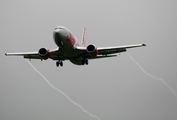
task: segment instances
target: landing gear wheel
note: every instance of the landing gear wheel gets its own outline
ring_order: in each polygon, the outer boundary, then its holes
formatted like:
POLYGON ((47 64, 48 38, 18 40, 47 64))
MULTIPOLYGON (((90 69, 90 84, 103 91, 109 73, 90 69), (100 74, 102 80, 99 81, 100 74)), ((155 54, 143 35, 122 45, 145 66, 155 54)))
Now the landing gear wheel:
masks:
POLYGON ((88 59, 83 59, 82 61, 82 65, 86 65, 84 64, 88 65, 88 59))
POLYGON ((88 59, 86 59, 85 62, 86 65, 88 65, 88 59))
POLYGON ((59 64, 60 64, 58 60, 56 63, 57 68, 58 66, 59 68, 59 64))
POLYGON ((63 62, 61 60, 60 64, 61 68, 63 66, 63 62))
POLYGON ((61 61, 57 61, 56 64, 57 67, 61 66, 62 67, 63 66, 63 62, 61 61))

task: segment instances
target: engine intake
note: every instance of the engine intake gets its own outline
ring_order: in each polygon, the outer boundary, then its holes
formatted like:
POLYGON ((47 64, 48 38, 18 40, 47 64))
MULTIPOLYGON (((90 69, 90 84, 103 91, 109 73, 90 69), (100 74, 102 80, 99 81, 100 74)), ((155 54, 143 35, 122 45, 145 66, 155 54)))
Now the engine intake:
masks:
POLYGON ((91 44, 92 45, 88 45, 87 48, 87 52, 92 55, 95 56, 99 53, 98 52, 97 48, 93 45, 91 44))
POLYGON ((38 53, 41 58, 42 59, 46 60, 50 57, 50 53, 49 50, 45 49, 46 48, 42 48, 40 49, 39 49, 38 53))

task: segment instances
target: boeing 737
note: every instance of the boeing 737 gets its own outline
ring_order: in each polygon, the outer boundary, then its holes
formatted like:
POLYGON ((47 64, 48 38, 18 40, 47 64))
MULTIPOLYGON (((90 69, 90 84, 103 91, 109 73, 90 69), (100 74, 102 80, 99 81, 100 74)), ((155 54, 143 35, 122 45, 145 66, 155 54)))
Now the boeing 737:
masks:
POLYGON ((49 58, 57 61, 56 64, 57 67, 61 66, 62 68, 63 64, 63 61, 68 60, 74 64, 79 65, 88 65, 88 60, 102 58, 113 57, 117 56, 117 53, 126 52, 126 49, 131 48, 146 46, 145 44, 128 45, 124 46, 104 47, 97 47, 93 44, 91 44, 87 46, 85 46, 85 36, 86 28, 83 29, 81 44, 77 39, 74 35, 73 35, 71 31, 65 27, 61 26, 57 26, 54 30, 53 34, 53 38, 58 48, 57 48, 53 50, 49 50, 45 48, 40 48, 38 52, 32 52, 12 53, 5 53, 6 56, 23 56, 24 58, 33 59, 47 60, 49 58))

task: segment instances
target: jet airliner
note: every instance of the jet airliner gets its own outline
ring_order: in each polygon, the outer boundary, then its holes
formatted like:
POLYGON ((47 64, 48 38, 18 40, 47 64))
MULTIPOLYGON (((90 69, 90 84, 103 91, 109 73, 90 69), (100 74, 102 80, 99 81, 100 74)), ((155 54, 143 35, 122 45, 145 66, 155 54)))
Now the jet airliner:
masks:
POLYGON ((91 44, 87 46, 85 44, 85 40, 86 28, 83 29, 82 38, 80 43, 70 30, 63 26, 58 26, 54 29, 53 36, 54 42, 55 42, 58 47, 58 48, 51 50, 49 50, 45 48, 40 48, 38 52, 31 52, 11 53, 5 53, 6 56, 23 56, 24 58, 31 59, 35 59, 46 60, 49 58, 54 60, 57 61, 56 64, 57 67, 61 66, 62 68, 63 64, 63 61, 68 60, 74 64, 79 65, 88 65, 88 60, 95 59, 111 57, 113 57, 117 56, 117 53, 126 52, 126 49, 131 48, 146 46, 145 44, 139 44, 122 46, 106 47, 97 47, 93 44, 91 44))

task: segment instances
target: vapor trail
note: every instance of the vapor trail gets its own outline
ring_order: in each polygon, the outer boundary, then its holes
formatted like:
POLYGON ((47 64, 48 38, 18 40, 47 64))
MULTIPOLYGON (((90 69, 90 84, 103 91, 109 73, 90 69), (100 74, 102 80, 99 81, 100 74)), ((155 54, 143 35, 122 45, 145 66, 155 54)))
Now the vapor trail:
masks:
POLYGON ((98 119, 96 120, 101 120, 98 116, 94 115, 85 109, 79 104, 77 103, 73 100, 67 95, 62 91, 51 84, 42 74, 43 73, 41 73, 27 60, 26 60, 29 65, 44 79, 51 87, 60 93, 64 96, 72 103, 76 106, 80 108, 83 112, 87 114, 91 117, 98 119))
POLYGON ((167 87, 173 94, 177 99, 177 94, 174 90, 166 81, 161 78, 156 77, 145 71, 141 65, 136 61, 135 61, 131 55, 127 52, 132 61, 136 64, 137 64, 137 65, 142 71, 144 73, 148 76, 156 80, 161 81, 166 87, 167 85, 167 87))

